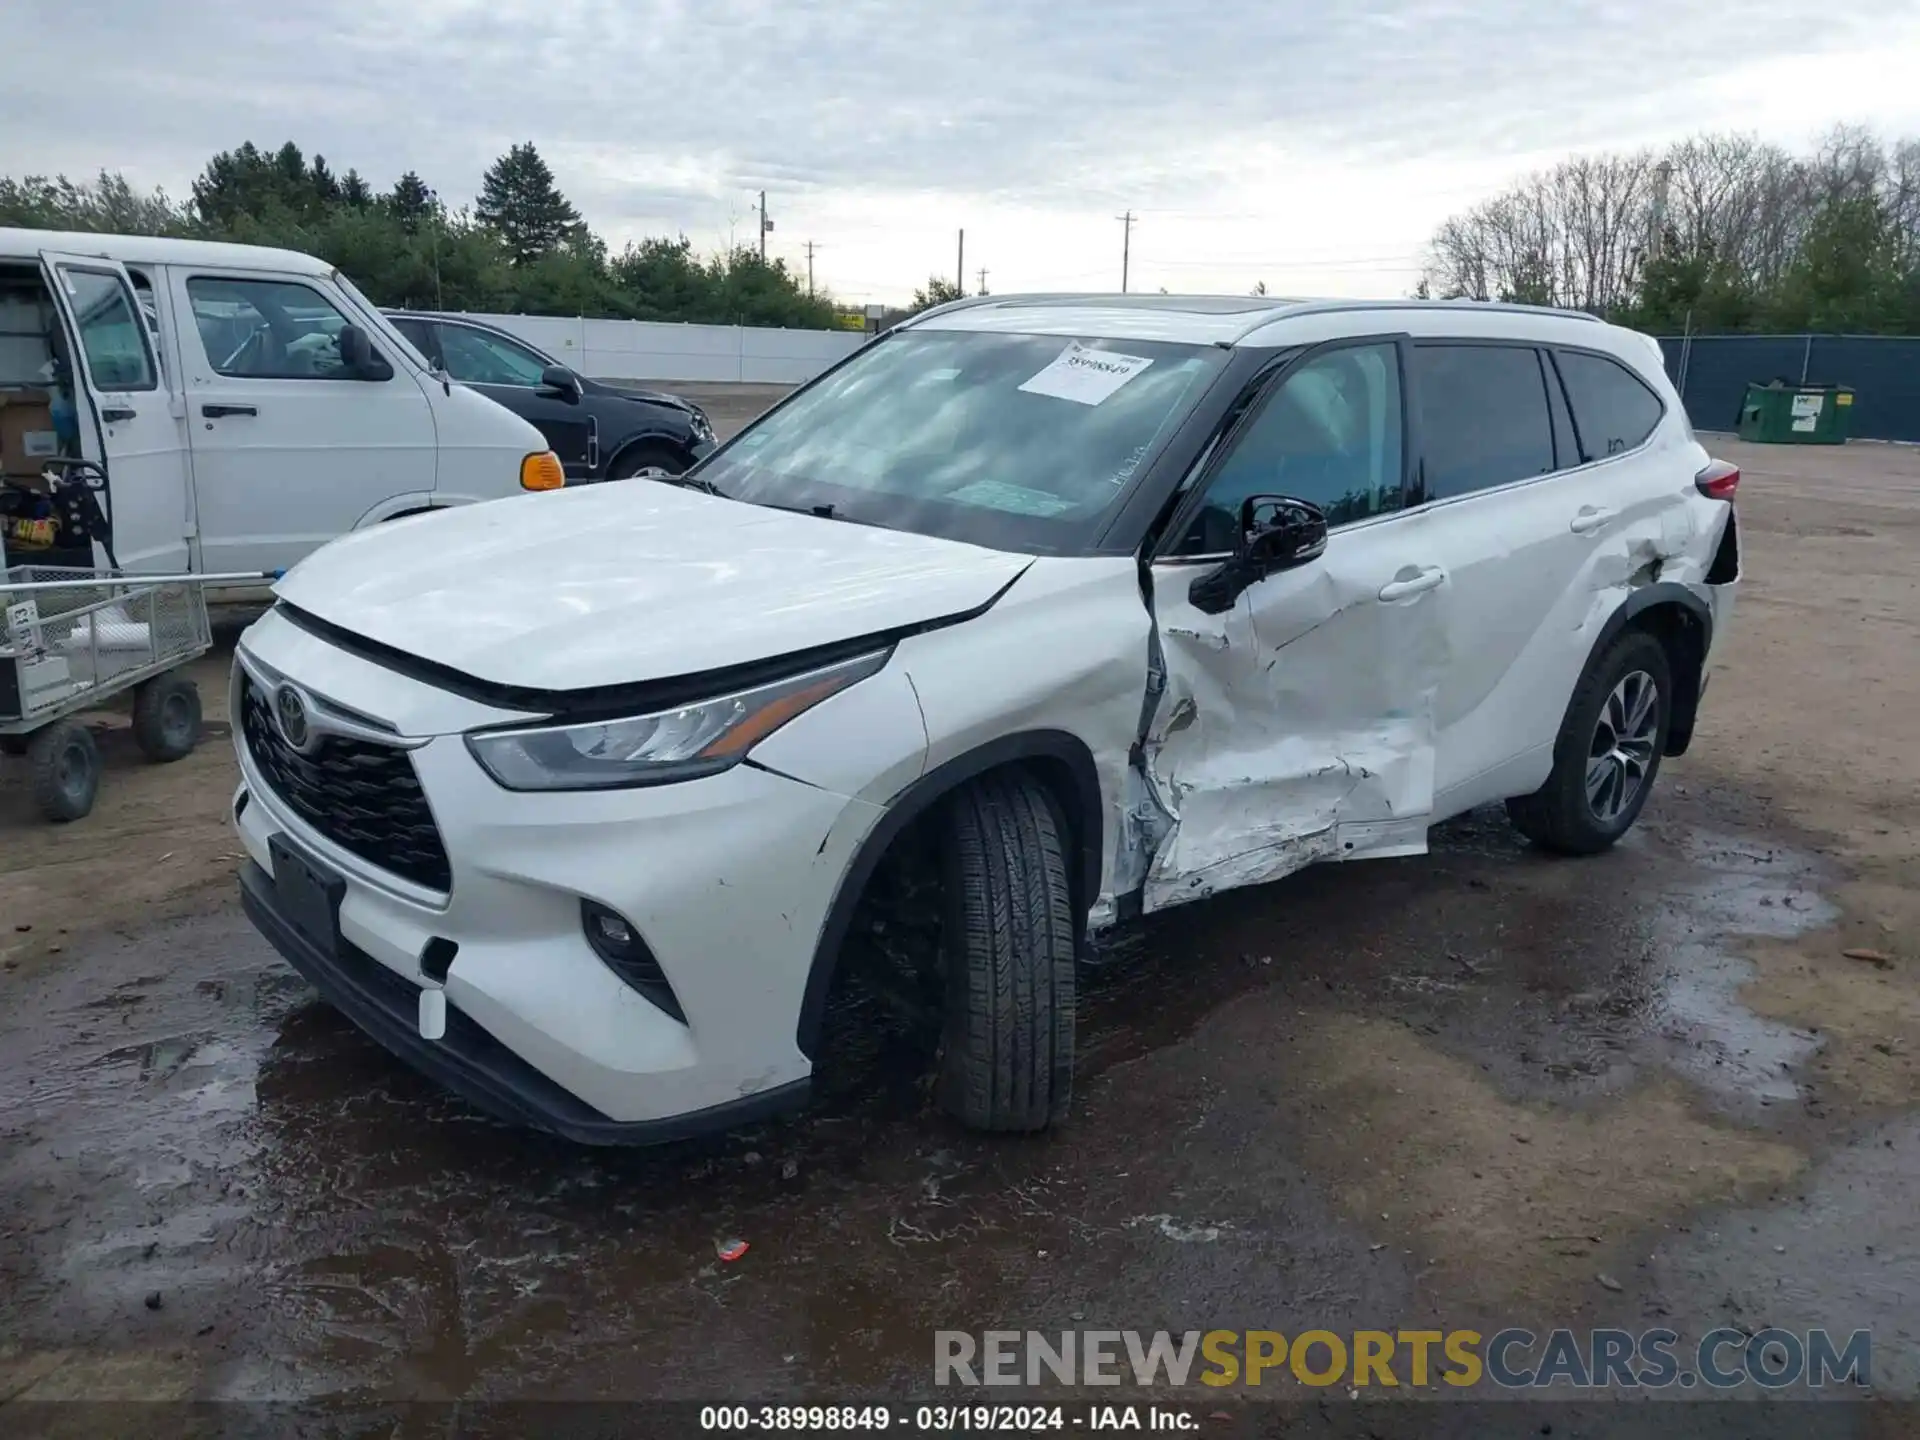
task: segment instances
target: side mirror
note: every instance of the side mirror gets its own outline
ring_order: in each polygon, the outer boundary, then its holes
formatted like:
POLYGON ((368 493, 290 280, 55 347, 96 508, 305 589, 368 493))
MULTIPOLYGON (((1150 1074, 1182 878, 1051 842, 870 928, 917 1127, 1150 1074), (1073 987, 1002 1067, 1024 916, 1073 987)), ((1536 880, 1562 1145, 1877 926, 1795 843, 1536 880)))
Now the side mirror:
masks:
POLYGON ((1325 513, 1312 503, 1292 497, 1255 494, 1242 503, 1235 553, 1219 567, 1195 579, 1189 591, 1190 602, 1203 613, 1220 614, 1232 607, 1241 592, 1266 576, 1303 565, 1321 556, 1329 540, 1325 513))
POLYGON ((541 374, 540 389, 569 403, 578 403, 583 395, 578 376, 566 366, 554 365, 546 368, 541 374))
POLYGON ((374 350, 366 334, 360 327, 349 324, 341 329, 336 340, 343 368, 348 374, 357 379, 378 381, 390 379, 393 374, 391 364, 374 350))

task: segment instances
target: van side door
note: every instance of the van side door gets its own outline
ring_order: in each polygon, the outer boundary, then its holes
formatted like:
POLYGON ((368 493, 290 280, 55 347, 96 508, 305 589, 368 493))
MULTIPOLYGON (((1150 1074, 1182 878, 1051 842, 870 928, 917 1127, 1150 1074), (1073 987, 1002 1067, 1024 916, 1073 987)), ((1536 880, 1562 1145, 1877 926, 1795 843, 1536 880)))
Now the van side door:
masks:
POLYGON ((112 527, 114 555, 123 569, 151 573, 177 573, 189 569, 188 450, 182 433, 177 376, 170 384, 155 351, 154 338, 125 266, 104 258, 42 251, 43 279, 64 324, 74 368, 74 398, 86 451, 89 430, 99 453, 88 453, 107 474, 103 505, 112 527))
POLYGON ((437 440, 433 414, 412 360, 367 327, 323 275, 174 266, 170 276, 184 371, 203 562, 208 570, 283 569, 396 502, 429 505, 436 478, 437 440), (373 367, 356 372, 343 358, 338 337, 349 322, 360 325, 371 347, 373 367))

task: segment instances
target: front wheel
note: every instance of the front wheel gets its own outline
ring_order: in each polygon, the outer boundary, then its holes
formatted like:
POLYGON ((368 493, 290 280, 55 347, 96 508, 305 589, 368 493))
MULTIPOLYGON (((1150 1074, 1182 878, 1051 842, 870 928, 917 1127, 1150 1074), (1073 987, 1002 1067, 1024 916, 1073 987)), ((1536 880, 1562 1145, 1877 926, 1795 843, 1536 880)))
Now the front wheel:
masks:
POLYGON ((1539 792, 1507 801, 1508 816, 1525 836, 1547 849, 1573 855, 1595 854, 1610 847, 1632 826, 1648 798, 1666 746, 1672 707, 1672 675, 1664 646, 1650 633, 1634 629, 1620 636, 1590 666, 1577 685, 1555 746, 1553 770, 1539 792))
POLYGON ((669 447, 655 444, 639 444, 618 455, 608 469, 607 478, 611 480, 623 480, 636 477, 642 470, 662 470, 671 475, 680 475, 687 467, 685 459, 669 447))
POLYGON ((960 791, 951 802, 945 848, 944 1014, 936 1093, 942 1108, 969 1127, 997 1131, 1036 1131, 1063 1117, 1071 1094, 1075 1001, 1075 921, 1061 822, 1044 788, 1024 775, 1010 772, 982 777, 960 791))
POLYGON ((33 733, 27 751, 33 798, 45 818, 57 822, 68 822, 85 817, 92 809, 99 785, 100 765, 97 748, 89 730, 74 720, 60 720, 33 733))

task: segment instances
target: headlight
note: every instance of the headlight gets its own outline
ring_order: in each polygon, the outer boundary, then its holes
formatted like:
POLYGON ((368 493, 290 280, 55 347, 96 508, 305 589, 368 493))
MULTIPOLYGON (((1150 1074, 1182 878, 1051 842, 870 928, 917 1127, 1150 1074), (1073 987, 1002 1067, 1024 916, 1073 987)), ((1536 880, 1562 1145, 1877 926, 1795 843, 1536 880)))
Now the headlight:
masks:
POLYGON ((659 784, 716 773, 741 761, 756 743, 815 705, 882 668, 890 652, 883 650, 753 688, 668 710, 599 722, 478 732, 466 736, 467 747, 480 764, 501 786, 514 791, 578 790, 659 784))
POLYGON ((697 407, 690 407, 691 430, 696 440, 707 443, 713 443, 716 437, 709 419, 704 412, 697 407))

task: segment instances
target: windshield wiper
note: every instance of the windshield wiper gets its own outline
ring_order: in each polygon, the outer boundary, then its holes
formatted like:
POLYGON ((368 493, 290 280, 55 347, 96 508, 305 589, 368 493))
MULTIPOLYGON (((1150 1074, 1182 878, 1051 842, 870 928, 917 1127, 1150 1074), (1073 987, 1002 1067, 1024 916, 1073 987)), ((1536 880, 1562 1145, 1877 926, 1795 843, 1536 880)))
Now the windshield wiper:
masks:
POLYGON ((722 498, 730 498, 712 482, 702 477, 668 472, 663 469, 652 468, 638 472, 635 478, 646 478, 722 498))
POLYGON ((796 514, 809 515, 817 518, 850 520, 850 517, 839 515, 833 503, 823 503, 783 504, 770 501, 748 501, 748 503, 796 514))

